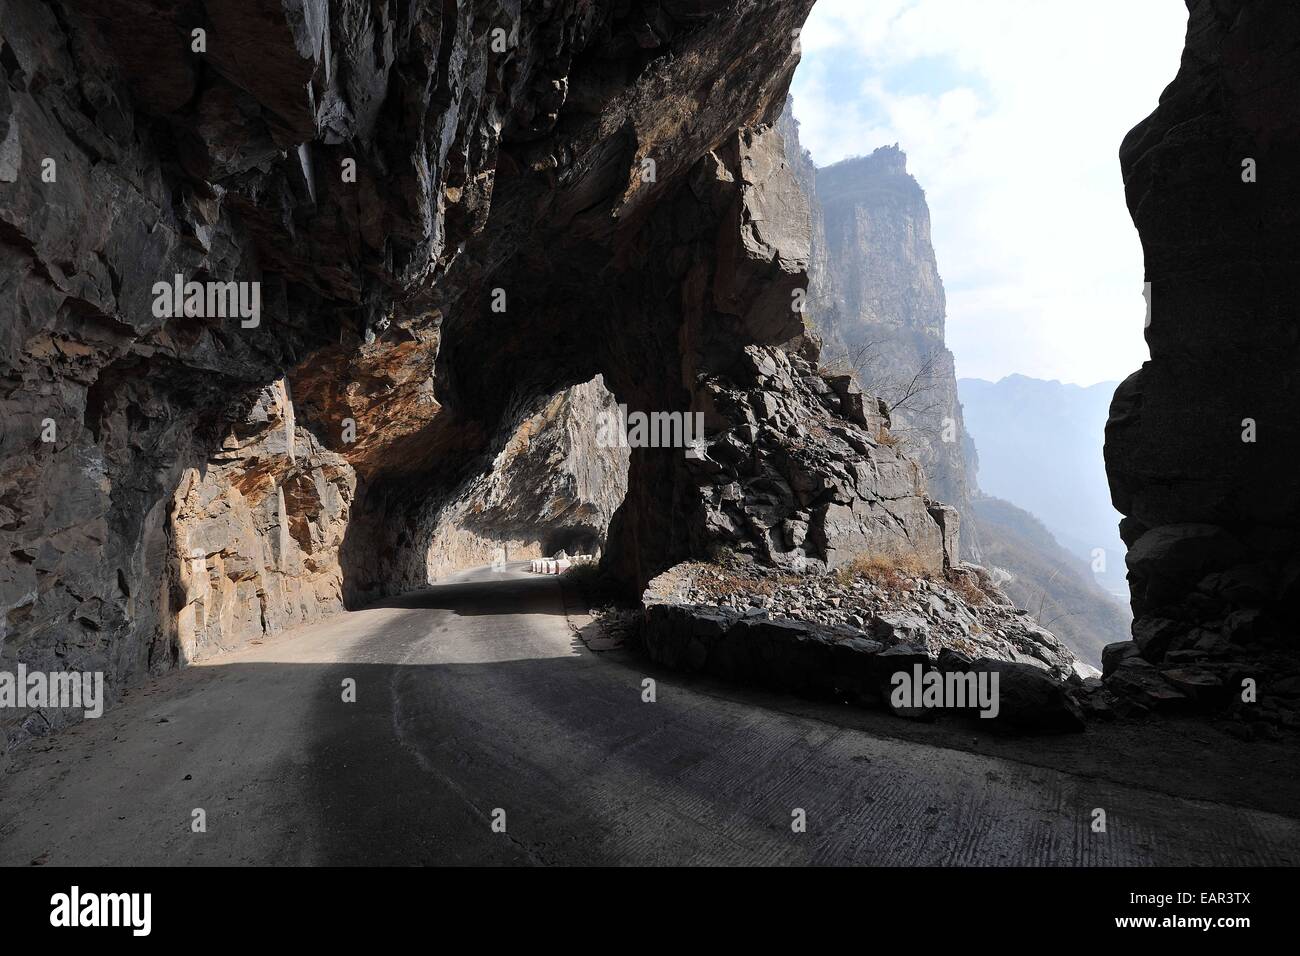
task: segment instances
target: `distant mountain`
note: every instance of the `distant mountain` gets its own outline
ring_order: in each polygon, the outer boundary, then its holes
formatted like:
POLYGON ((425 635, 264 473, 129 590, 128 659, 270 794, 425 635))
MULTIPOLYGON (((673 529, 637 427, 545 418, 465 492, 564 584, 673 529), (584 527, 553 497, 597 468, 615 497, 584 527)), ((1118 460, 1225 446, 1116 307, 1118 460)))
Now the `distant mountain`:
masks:
POLYGON ((1107 382, 1085 387, 1013 374, 995 383, 969 377, 957 380, 966 426, 978 450, 978 485, 981 490, 1033 513, 1065 548, 1094 567, 1098 582, 1108 591, 1127 600, 1123 546, 1118 533, 1119 514, 1112 508, 1102 452, 1105 422, 1116 383, 1107 382))

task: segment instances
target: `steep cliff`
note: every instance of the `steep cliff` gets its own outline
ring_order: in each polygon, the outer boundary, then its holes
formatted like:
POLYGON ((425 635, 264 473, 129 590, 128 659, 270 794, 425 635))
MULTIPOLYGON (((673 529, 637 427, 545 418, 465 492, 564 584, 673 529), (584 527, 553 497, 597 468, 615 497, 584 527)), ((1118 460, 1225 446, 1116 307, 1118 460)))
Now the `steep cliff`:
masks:
POLYGON ((1300 474, 1295 467, 1295 449, 1300 446, 1300 341, 1295 320, 1300 278, 1296 265, 1300 217, 1300 100, 1296 96, 1300 7, 1285 0, 1187 0, 1190 16, 1182 65, 1154 112, 1128 134, 1119 152, 1128 205, 1142 242, 1149 292, 1149 319, 1145 334, 1152 358, 1116 389, 1106 435, 1106 460, 1114 506, 1122 513, 1138 657, 1118 647, 1109 667, 1113 684, 1135 683, 1159 669, 1194 670, 1195 682, 1179 676, 1185 690, 1193 683, 1210 699, 1232 701, 1248 717, 1276 710, 1297 693, 1300 580, 1300 474), (1241 680, 1250 677, 1259 685, 1256 706, 1242 701, 1241 680))
MULTIPOLYGON (((786 108, 790 157, 812 202, 814 245, 811 259, 808 302, 811 321, 824 342, 822 362, 831 367, 856 371, 865 388, 879 395, 890 407, 895 432, 909 453, 921 463, 932 495, 968 513, 974 479, 968 474, 968 444, 957 391, 954 358, 945 343, 946 302, 930 236, 930 216, 923 190, 906 170, 906 155, 896 147, 883 147, 868 155, 817 169, 799 146, 790 102, 786 108)), ((963 556, 976 561, 980 556, 978 533, 969 524, 963 537, 963 556)))

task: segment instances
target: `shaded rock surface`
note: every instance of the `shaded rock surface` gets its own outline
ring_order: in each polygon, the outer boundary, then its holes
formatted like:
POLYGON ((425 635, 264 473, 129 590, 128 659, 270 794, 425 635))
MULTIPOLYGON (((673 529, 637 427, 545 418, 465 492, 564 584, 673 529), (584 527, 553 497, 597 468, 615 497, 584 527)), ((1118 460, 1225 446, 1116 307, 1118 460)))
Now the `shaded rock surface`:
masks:
POLYGON ((777 564, 805 567, 811 562, 835 569, 862 553, 912 559, 929 571, 942 571, 956 547, 955 518, 948 518, 954 533, 948 539, 936 515, 941 508, 925 496, 919 464, 901 455, 890 443, 888 424, 875 399, 860 392, 848 376, 823 379, 803 357, 773 348, 750 347, 734 377, 710 376, 701 384, 712 414, 723 417, 732 427, 715 431, 686 457, 686 469, 699 484, 699 529, 703 536, 699 553, 726 547, 777 564))
MULTIPOLYGON (((1285 715, 1294 708, 1285 691, 1300 673, 1300 552, 1300 475, 1293 464, 1300 441, 1300 338, 1295 321, 1300 279, 1296 269, 1300 182, 1292 172, 1300 159, 1300 103, 1293 93, 1300 56, 1293 39, 1300 33, 1300 9, 1293 3, 1191 0, 1186 46, 1180 69, 1154 112, 1128 134, 1119 152, 1129 209, 1142 241, 1149 292, 1149 322, 1144 333, 1152 358, 1116 389, 1106 430, 1106 463, 1114 506, 1125 516, 1119 529, 1127 547, 1136 649, 1109 676, 1110 685, 1137 687, 1150 698, 1151 670, 1196 664, 1237 667, 1224 681, 1237 716, 1285 715), (1244 677, 1254 677, 1259 695, 1253 704, 1242 701, 1244 677)), ((1204 681, 1183 675, 1162 683, 1198 699, 1204 681)))
POLYGON ((795 294, 804 290, 809 252, 808 211, 776 129, 766 125, 740 134, 697 164, 686 190, 639 237, 649 245, 641 261, 662 263, 667 274, 644 271, 623 275, 622 333, 615 345, 635 352, 642 362, 635 375, 624 376, 622 365, 606 372, 606 382, 631 412, 681 411, 702 417, 703 438, 691 448, 632 448, 627 498, 611 522, 605 566, 622 579, 642 586, 660 571, 684 559, 706 558, 727 547, 773 562, 811 561, 835 566, 864 548, 916 554, 931 568, 943 565, 945 541, 956 547, 956 521, 946 537, 938 517, 943 510, 924 495, 918 466, 893 449, 876 399, 863 394, 846 376, 826 379, 816 374, 817 341, 806 333, 795 294))
MULTIPOLYGON (((782 309, 806 278, 781 215, 779 149, 752 148, 779 110, 797 57, 790 40, 812 1, 460 3, 158 3, 7 0, 0 23, 0 546, 0 663, 105 672, 110 700, 140 675, 403 586, 426 573, 437 504, 490 465, 515 428, 557 393, 601 373, 619 399, 650 409, 689 409, 696 380, 689 356, 704 349, 710 369, 724 369, 749 343, 787 340, 782 309), (156 307, 155 283, 181 281, 259 283, 260 315, 172 314, 156 307)), ((681 488, 645 456, 631 456, 633 510, 662 528, 681 488)), ((625 570, 678 560, 654 532, 630 537, 625 570)), ((54 727, 76 715, 48 712, 36 723, 54 727)))

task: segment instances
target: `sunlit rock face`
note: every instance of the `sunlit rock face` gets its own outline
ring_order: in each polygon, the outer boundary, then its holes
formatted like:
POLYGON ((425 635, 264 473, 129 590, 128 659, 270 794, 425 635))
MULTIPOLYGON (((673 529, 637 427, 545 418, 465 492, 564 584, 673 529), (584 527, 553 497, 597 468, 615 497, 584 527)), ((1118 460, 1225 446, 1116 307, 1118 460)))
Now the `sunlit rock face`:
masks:
POLYGON ((164 608, 176 624, 175 640, 150 650, 166 665, 169 651, 177 662, 189 662, 242 643, 250 636, 314 620, 338 608, 342 585, 338 556, 355 488, 355 473, 343 457, 322 447, 311 431, 296 428, 292 404, 282 379, 261 390, 251 412, 230 431, 204 468, 186 468, 173 497, 170 519, 172 549, 168 562, 178 572, 164 608))
POLYGON ((630 449, 615 440, 606 440, 600 425, 619 416, 615 400, 599 377, 564 390, 516 427, 485 470, 471 467, 472 476, 447 497, 433 496, 420 519, 428 546, 423 563, 413 559, 405 573, 412 588, 460 569, 552 555, 558 552, 598 556, 602 553, 611 518, 625 497, 630 449))
MULTIPOLYGON (((1120 152, 1128 204, 1143 244, 1151 308, 1146 335, 1152 358, 1117 389, 1107 429, 1106 458, 1113 500, 1123 519, 1139 657, 1112 654, 1110 671, 1193 666, 1205 672, 1198 683, 1231 684, 1220 696, 1235 699, 1240 677, 1254 675, 1261 685, 1261 703, 1278 704, 1300 659, 1296 645, 1300 568, 1295 539, 1300 526, 1300 475, 1294 463, 1300 440, 1300 340, 1296 315, 1300 278, 1296 265, 1300 220, 1300 103, 1294 92, 1300 57, 1291 39, 1300 31, 1300 8, 1291 2, 1191 1, 1186 48, 1180 70, 1153 113, 1129 133, 1120 152)), ((1134 321, 1142 321, 1136 287, 1134 321)))

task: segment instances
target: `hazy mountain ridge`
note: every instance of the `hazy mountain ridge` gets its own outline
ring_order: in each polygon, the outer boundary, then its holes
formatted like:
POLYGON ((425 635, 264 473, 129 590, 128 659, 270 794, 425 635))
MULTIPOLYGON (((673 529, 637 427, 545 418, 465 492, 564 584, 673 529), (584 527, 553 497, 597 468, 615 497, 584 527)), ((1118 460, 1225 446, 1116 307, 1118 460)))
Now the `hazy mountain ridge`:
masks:
POLYGON ((979 451, 977 484, 983 492, 1013 502, 1039 518, 1059 544, 1089 563, 1097 562, 1097 581, 1111 594, 1127 597, 1123 545, 1118 532, 1119 514, 1112 508, 1102 452, 1105 424, 1116 382, 1105 382, 1086 387, 1014 374, 995 382, 963 377, 957 383, 969 431, 979 451))

